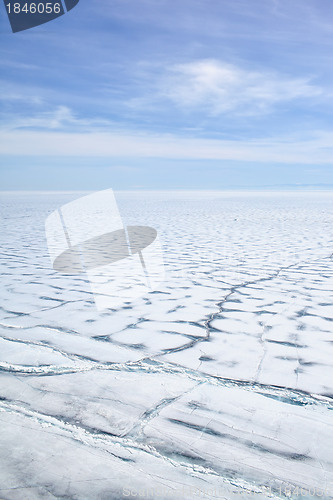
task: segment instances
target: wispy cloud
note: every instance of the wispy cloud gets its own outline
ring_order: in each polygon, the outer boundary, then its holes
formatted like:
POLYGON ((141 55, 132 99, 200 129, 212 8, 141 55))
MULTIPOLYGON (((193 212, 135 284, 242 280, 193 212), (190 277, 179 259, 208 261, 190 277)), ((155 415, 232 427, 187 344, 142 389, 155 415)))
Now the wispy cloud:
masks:
POLYGON ((155 84, 155 93, 150 93, 149 98, 132 100, 133 105, 148 106, 152 104, 167 100, 179 108, 186 111, 199 111, 214 116, 230 113, 238 115, 250 115, 265 114, 273 111, 279 106, 300 99, 312 99, 324 95, 324 90, 313 83, 310 78, 301 77, 297 78, 279 74, 272 71, 253 71, 213 59, 206 59, 170 66, 157 77, 155 84))
POLYGON ((36 113, 32 116, 17 116, 7 120, 5 126, 1 128, 8 131, 12 130, 28 129, 41 131, 50 130, 72 131, 72 132, 92 130, 93 129, 105 128, 105 126, 110 126, 111 122, 106 120, 89 118, 85 119, 79 118, 75 115, 71 109, 66 106, 61 105, 50 111, 36 113))
POLYGON ((121 158, 143 158, 229 160, 233 160, 249 162, 264 162, 310 164, 322 164, 331 165, 333 156, 333 132, 318 132, 309 137, 273 137, 269 139, 245 140, 221 140, 174 136, 169 134, 159 134, 112 131, 108 132, 76 133, 52 132, 13 131, 4 133, 0 153, 7 155, 42 156, 49 156, 59 157, 63 156, 121 158), (20 150, 16 147, 20 143, 20 150))

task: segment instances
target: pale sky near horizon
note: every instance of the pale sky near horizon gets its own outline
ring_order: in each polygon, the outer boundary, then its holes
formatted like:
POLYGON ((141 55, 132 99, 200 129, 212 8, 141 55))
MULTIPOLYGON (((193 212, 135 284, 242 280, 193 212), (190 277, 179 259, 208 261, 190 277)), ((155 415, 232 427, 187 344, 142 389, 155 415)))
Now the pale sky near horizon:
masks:
POLYGON ((112 188, 117 189, 205 189, 333 187, 333 66, 332 62, 333 22, 333 2, 329 0, 137 0, 80 0, 79 4, 67 14, 42 26, 15 34, 11 32, 3 3, 0 10, 1 123, 0 138, 0 189, 62 189, 75 190, 112 188))

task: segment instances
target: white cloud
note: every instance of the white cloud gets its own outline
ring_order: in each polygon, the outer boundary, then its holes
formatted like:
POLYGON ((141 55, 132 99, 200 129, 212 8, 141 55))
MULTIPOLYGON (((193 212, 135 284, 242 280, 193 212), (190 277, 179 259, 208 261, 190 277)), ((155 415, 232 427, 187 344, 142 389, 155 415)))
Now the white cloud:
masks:
POLYGON ((85 130, 100 126, 103 127, 110 125, 109 121, 98 119, 81 119, 76 117, 69 107, 61 105, 51 111, 46 111, 35 114, 35 116, 27 116, 15 117, 11 120, 6 121, 6 130, 32 129, 49 130, 85 130))
POLYGON ((27 118, 22 120, 20 127, 29 128, 40 128, 59 129, 65 127, 69 124, 72 125, 76 125, 77 121, 72 112, 68 107, 64 106, 58 106, 55 110, 50 112, 46 112, 35 117, 27 118))
POLYGON ((306 78, 292 78, 266 71, 250 71, 215 60, 202 60, 170 67, 160 82, 160 95, 170 100, 181 108, 206 110, 210 115, 217 115, 229 112, 233 112, 241 115, 266 113, 279 104, 301 98, 311 98, 319 96, 323 93, 322 89, 314 85, 306 78))
POLYGON ((333 132, 318 132, 311 137, 293 138, 276 138, 257 140, 223 140, 182 137, 164 134, 159 135, 146 133, 124 132, 115 131, 111 132, 71 133, 52 131, 39 132, 18 130, 3 132, 0 150, 0 154, 9 155, 38 156, 61 156, 127 158, 125 157, 146 158, 152 158, 226 160, 287 163, 320 164, 333 164, 333 132))

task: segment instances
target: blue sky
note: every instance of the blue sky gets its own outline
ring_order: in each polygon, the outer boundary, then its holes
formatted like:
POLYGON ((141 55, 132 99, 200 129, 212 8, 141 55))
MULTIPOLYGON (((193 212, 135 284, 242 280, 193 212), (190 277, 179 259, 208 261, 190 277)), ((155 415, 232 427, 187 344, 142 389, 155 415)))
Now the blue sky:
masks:
POLYGON ((15 34, 11 33, 3 4, 1 4, 0 43, 1 78, 0 189, 41 189, 96 190, 110 187, 117 189, 205 189, 333 187, 333 70, 332 57, 333 35, 333 0, 83 0, 69 13, 45 25, 15 34))

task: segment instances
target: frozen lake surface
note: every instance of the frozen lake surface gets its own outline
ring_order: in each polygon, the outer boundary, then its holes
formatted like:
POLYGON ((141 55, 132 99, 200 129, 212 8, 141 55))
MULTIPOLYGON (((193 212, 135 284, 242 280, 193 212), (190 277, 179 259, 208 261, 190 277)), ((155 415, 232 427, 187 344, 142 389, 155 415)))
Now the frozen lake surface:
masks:
POLYGON ((127 498, 189 499, 198 498, 333 498, 333 193, 124 192, 115 194, 125 225, 149 225, 158 231, 164 254, 166 278, 158 290, 112 310, 97 312, 86 275, 63 276, 52 269, 46 243, 44 223, 49 213, 84 193, 1 193, 0 226, 1 230, 0 375, 0 499, 13 500, 55 499, 104 500, 127 498))

